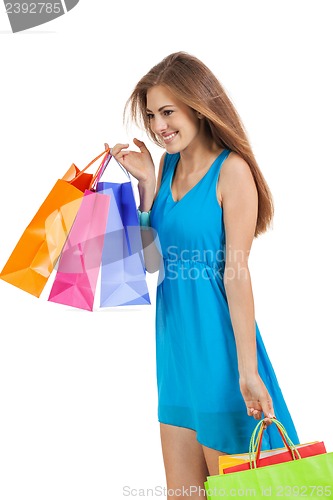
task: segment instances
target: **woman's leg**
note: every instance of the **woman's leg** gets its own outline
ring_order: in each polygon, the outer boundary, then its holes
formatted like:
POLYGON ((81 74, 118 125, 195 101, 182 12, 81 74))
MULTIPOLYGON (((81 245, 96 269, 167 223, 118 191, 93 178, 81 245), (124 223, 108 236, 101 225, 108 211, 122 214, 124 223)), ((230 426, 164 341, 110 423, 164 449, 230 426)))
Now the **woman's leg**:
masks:
POLYGON ((216 450, 202 445, 202 447, 205 459, 209 473, 210 476, 219 474, 219 458, 217 458, 221 455, 224 455, 225 453, 216 450))
POLYGON ((166 499, 173 500, 176 498, 185 498, 193 500, 203 500, 205 497, 204 483, 209 473, 206 462, 202 445, 196 440, 196 433, 194 430, 161 423, 160 428, 162 451, 166 475, 167 488, 171 492, 166 499))

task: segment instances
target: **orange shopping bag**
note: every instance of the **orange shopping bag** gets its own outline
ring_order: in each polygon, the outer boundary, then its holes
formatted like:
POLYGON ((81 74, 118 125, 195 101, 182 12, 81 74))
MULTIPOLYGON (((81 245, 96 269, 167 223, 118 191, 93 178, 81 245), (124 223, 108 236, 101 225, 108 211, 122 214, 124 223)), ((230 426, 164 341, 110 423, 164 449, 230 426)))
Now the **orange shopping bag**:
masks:
POLYGON ((80 206, 84 193, 94 182, 107 157, 109 150, 105 150, 95 158, 81 171, 73 163, 62 179, 58 179, 54 186, 23 233, 0 274, 1 279, 37 297, 41 294, 53 269, 62 249, 80 206), (88 168, 101 157, 104 157, 95 175, 85 173, 88 168))

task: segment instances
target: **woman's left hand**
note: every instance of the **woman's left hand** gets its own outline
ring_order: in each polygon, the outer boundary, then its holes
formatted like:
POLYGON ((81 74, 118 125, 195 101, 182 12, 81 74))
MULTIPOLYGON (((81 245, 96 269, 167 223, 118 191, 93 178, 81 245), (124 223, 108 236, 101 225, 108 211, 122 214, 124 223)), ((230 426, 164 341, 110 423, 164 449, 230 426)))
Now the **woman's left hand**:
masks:
POLYGON ((257 421, 262 418, 262 413, 264 413, 265 422, 268 426, 271 422, 270 418, 274 418, 274 411, 272 399, 268 391, 259 374, 249 377, 240 377, 240 389, 247 408, 247 414, 254 417, 257 421))

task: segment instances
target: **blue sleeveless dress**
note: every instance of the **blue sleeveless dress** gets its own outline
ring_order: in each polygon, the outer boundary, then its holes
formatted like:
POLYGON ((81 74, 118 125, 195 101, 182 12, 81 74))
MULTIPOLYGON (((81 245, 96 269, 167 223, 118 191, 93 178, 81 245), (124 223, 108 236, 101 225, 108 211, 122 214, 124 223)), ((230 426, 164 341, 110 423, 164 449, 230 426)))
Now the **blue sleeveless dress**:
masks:
MULTIPOLYGON (((195 430, 198 442, 210 448, 231 454, 247 452, 250 438, 257 421, 247 415, 246 407, 240 391, 236 347, 223 280, 225 240, 223 211, 217 199, 216 190, 220 169, 231 150, 224 149, 201 180, 180 200, 176 202, 172 198, 171 185, 180 154, 166 154, 160 188, 152 207, 151 216, 151 226, 156 230, 163 255, 164 277, 158 285, 156 292, 156 362, 158 397, 158 418, 159 422, 195 430)), ((295 444, 299 443, 297 433, 264 345, 256 322, 255 322, 259 373, 272 397, 276 418, 283 423, 291 439, 295 444)), ((281 438, 275 425, 270 425, 264 433, 262 449, 270 449, 283 446, 281 438)))

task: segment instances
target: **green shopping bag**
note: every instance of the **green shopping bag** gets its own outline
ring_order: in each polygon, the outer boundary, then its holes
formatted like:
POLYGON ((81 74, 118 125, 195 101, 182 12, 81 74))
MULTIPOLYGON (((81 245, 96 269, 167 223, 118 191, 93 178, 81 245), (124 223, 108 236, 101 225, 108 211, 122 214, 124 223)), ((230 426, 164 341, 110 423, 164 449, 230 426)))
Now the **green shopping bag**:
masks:
POLYGON ((325 453, 305 458, 301 458, 295 446, 290 439, 283 425, 275 419, 272 420, 293 452, 293 460, 273 465, 257 467, 256 453, 253 446, 256 441, 256 433, 263 429, 264 418, 258 424, 254 430, 250 442, 249 456, 250 462, 250 469, 223 475, 208 476, 205 483, 206 495, 207 500, 213 500, 225 497, 253 497, 257 499, 295 497, 312 499, 327 498, 333 497, 333 453, 325 453))

